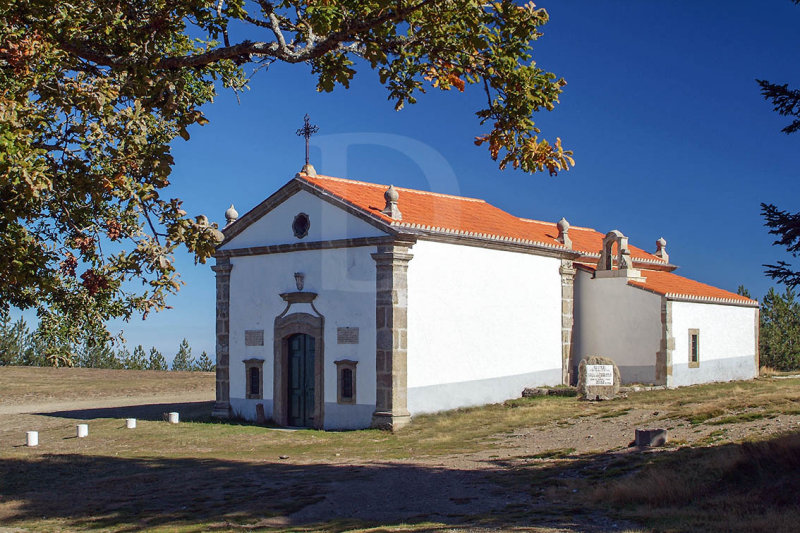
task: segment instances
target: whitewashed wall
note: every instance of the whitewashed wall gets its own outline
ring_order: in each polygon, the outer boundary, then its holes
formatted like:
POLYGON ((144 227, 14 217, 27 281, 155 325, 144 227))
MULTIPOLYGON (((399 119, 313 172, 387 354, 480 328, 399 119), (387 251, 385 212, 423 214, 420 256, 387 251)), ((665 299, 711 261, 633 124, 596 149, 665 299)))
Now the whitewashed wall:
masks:
POLYGON ((756 309, 729 305, 695 303, 672 301, 672 329, 675 345, 672 357, 672 375, 669 386, 680 386, 717 381, 724 381, 755 378, 759 373, 755 357, 756 347, 756 333, 755 329, 756 309), (699 329, 699 367, 689 368, 689 329, 699 329))
POLYGON ((593 279, 590 273, 579 270, 575 282, 574 360, 578 362, 587 356, 596 355, 612 358, 619 368, 622 381, 626 383, 637 382, 654 383, 656 355, 660 348, 662 334, 661 311, 661 296, 627 285, 627 278, 609 278, 593 279))
POLYGON ((345 239, 357 237, 384 236, 383 232, 374 226, 307 192, 301 190, 277 206, 266 215, 252 224, 238 235, 230 242, 219 248, 223 250, 279 244, 345 239), (298 240, 293 234, 292 225, 295 216, 302 212, 309 215, 310 223, 308 236, 298 240))
MULTIPOLYGON (((343 429, 368 426, 375 408, 375 263, 370 254, 376 250, 372 247, 366 247, 317 250, 233 258, 230 285, 230 395, 233 412, 249 419, 255 419, 255 405, 263 402, 268 418, 272 413, 273 375, 274 369, 273 346, 274 320, 284 309, 286 305, 279 294, 296 291, 294 272, 305 273, 305 291, 318 293, 314 305, 325 318, 324 367, 325 429, 343 429), (357 405, 337 405, 337 381, 335 360, 348 359, 358 361, 356 376, 357 405), (263 358, 263 400, 246 400, 244 359, 263 358), (337 327, 359 327, 359 344, 337 344, 337 327), (264 330, 264 346, 245 346, 245 330, 264 330)), ((311 223, 309 234, 301 241, 308 242, 369 236, 380 234, 374 227, 302 190, 284 202, 231 241, 225 249, 302 242, 292 234, 291 225, 296 214, 303 212, 309 215, 311 223)), ((311 312, 309 306, 294 306, 290 312, 301 311, 311 312)))
POLYGON ((408 271, 408 407, 412 414, 497 402, 520 396, 524 387, 559 384, 561 376, 561 291, 558 259, 533 255, 420 240, 414 245, 408 271))

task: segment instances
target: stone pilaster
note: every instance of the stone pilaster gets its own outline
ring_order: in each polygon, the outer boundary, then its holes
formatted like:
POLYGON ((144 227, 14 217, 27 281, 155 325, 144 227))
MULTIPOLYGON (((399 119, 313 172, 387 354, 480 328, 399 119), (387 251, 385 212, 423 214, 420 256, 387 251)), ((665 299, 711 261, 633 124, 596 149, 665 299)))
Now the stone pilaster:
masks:
POLYGON ((760 373, 760 341, 759 343, 760 335, 760 307, 755 309, 754 318, 754 329, 755 345, 754 349, 755 355, 754 354, 755 372, 755 377, 758 377, 760 373))
POLYGON ((572 348, 572 342, 574 319, 574 280, 576 272, 572 260, 562 259, 559 271, 561 278, 561 288, 562 308, 561 325, 562 329, 561 334, 562 356, 562 384, 569 385, 572 379, 571 372, 572 348))
POLYGON ((228 418, 230 414, 230 386, 229 363, 229 318, 230 296, 230 276, 233 266, 228 258, 217 258, 217 264, 211 268, 216 274, 216 401, 211 415, 220 418, 228 418))
POLYGON ((675 341, 672 323, 672 302, 663 297, 662 298, 661 320, 662 326, 662 336, 660 349, 656 356, 655 383, 659 385, 664 385, 668 387, 672 385, 672 357, 675 346, 675 341))
POLYGON ((380 246, 372 256, 376 263, 376 409, 372 418, 372 427, 395 430, 409 423, 410 417, 407 407, 407 312, 408 294, 407 275, 408 263, 414 256, 409 253, 410 243, 397 243, 380 246))

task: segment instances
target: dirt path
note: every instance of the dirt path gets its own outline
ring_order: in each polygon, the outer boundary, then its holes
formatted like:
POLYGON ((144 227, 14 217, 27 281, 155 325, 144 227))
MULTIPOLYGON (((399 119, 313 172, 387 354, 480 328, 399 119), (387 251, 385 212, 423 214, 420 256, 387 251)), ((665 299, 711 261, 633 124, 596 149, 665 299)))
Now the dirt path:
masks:
POLYGON ((150 396, 128 396, 97 398, 85 400, 76 400, 33 403, 9 404, 0 404, 0 415, 31 414, 39 414, 69 411, 103 409, 146 405, 151 404, 176 404, 194 402, 202 402, 212 400, 206 392, 186 392, 184 393, 162 394, 150 396))

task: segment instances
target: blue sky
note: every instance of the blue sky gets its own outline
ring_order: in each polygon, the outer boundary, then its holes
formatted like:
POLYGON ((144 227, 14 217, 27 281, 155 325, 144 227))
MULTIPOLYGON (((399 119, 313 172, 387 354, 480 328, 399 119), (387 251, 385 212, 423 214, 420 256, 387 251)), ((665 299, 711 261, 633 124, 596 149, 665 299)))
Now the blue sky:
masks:
MULTIPOLYGON (((483 131, 473 113, 485 99, 477 86, 462 93, 432 89, 414 105, 396 113, 374 74, 364 66, 349 90, 318 94, 307 66, 275 65, 257 74, 239 104, 232 93, 223 93, 205 110, 210 124, 192 129, 190 142, 176 141, 172 183, 168 195, 182 198, 189 214, 204 213, 224 226, 224 211, 232 202, 242 215, 286 182, 303 166, 303 141, 294 134, 308 112, 321 131, 312 144, 312 162, 320 173, 481 198, 515 215, 555 222, 564 215, 572 224, 607 231, 618 228, 638 246, 654 252, 656 239, 663 236, 677 273, 733 291, 742 283, 759 299, 773 283, 764 276, 762 264, 787 257, 772 245, 759 213, 759 202, 773 202, 786 209, 800 210, 800 137, 779 133, 788 120, 777 116, 759 94, 756 77, 800 87, 800 8, 787 0, 758 2, 622 1, 562 1, 539 2, 552 15, 533 53, 538 64, 569 82, 557 108, 534 117, 548 138, 560 137, 567 148, 574 150, 577 167, 554 178, 498 169, 483 147, 474 147, 472 139, 483 131), (330 142, 350 143, 346 153, 331 154, 330 142)), ((175 309, 121 325, 129 345, 156 346, 170 359, 184 336, 198 356, 202 349, 214 354, 214 277, 208 265, 195 265, 189 255, 182 252, 176 260, 187 286, 170 302, 175 309)))

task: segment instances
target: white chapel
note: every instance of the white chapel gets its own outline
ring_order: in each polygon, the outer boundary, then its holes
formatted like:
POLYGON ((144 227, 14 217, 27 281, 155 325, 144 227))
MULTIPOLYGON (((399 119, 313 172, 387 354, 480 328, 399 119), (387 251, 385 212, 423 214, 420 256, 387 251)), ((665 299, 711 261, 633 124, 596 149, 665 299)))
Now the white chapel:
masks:
POLYGON ((225 239, 216 249, 216 310, 217 392, 214 416, 268 417, 281 425, 327 429, 400 428, 416 414, 504 401, 518 396, 525 387, 576 383, 578 363, 590 354, 608 357, 617 363, 623 381, 676 386, 756 377, 758 370, 758 302, 675 274, 662 238, 653 254, 631 245, 621 231, 600 232, 587 228, 517 217, 480 200, 319 175, 308 164, 303 171, 241 218, 232 207, 226 213, 225 239))

